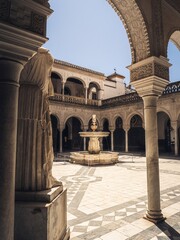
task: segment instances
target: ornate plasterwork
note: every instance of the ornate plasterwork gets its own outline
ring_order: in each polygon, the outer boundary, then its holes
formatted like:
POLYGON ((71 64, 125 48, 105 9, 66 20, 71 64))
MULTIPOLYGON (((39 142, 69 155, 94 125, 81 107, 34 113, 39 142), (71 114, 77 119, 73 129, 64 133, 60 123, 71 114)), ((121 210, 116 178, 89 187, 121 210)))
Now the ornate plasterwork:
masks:
POLYGON ((120 0, 122 1, 116 0, 107 0, 112 7, 117 13, 121 19, 124 25, 127 32, 130 44, 132 57, 132 63, 134 63, 142 60, 150 56, 150 46, 148 33, 144 19, 140 10, 135 0, 120 0))
POLYGON ((165 66, 161 65, 157 63, 148 63, 148 64, 141 66, 131 71, 131 82, 135 81, 148 77, 152 76, 156 76, 164 79, 169 80, 169 68, 165 66))
POLYGON ((47 0, 42 0, 41 2, 43 2, 43 6, 39 4, 40 2, 34 1, 27 1, 5 0, 1 0, 0 3, 0 20, 3 21, 10 23, 12 25, 22 29, 27 30, 40 35, 44 37, 46 34, 46 22, 47 16, 51 14, 52 11, 49 9, 49 5, 47 0))
POLYGON ((170 40, 176 45, 179 50, 180 50, 180 30, 178 31, 176 31, 171 35, 170 40))
POLYGON ((148 58, 130 66, 127 68, 130 70, 131 74, 131 82, 132 82, 143 79, 148 77, 155 76, 161 78, 165 80, 169 80, 169 68, 171 65, 170 63, 169 65, 168 59, 167 59, 163 57, 158 58, 156 57, 151 57, 149 58, 148 58))
POLYGON ((50 0, 32 0, 34 1, 45 6, 49 7, 50 6, 48 2, 50 0))

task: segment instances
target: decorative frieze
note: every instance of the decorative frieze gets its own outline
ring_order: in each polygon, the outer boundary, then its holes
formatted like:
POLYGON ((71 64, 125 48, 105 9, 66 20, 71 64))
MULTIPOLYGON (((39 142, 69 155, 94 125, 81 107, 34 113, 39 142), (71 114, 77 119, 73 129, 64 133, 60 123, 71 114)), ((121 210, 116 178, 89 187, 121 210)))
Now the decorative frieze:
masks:
POLYGON ((50 6, 48 2, 50 0, 32 0, 42 5, 49 7, 50 6))
POLYGON ((129 40, 131 49, 132 61, 134 63, 142 60, 150 56, 150 45, 148 33, 146 23, 144 20, 143 16, 140 9, 135 0, 120 0, 122 1, 116 0, 107 0, 110 4, 112 7, 117 13, 121 19, 127 32, 127 33, 129 40))
POLYGON ((171 65, 166 58, 162 57, 156 58, 158 57, 153 56, 146 59, 130 66, 127 68, 130 70, 131 76, 131 82, 132 82, 143 79, 148 77, 155 76, 161 78, 165 80, 169 80, 169 68, 171 65))
POLYGON ((31 17, 31 29, 32 31, 44 36, 46 35, 46 20, 45 16, 40 15, 36 13, 32 12, 31 17))
POLYGON ((46 0, 26 1, 8 0, 0 0, 0 20, 7 22, 13 26, 17 26, 19 28, 35 33, 44 37, 46 36, 46 24, 47 16, 51 14, 53 12, 52 11, 49 7, 48 1, 46 0))
POLYGON ((148 63, 150 64, 147 64, 143 66, 141 66, 131 71, 131 82, 134 81, 144 78, 151 76, 153 71, 153 67, 152 63, 148 63))

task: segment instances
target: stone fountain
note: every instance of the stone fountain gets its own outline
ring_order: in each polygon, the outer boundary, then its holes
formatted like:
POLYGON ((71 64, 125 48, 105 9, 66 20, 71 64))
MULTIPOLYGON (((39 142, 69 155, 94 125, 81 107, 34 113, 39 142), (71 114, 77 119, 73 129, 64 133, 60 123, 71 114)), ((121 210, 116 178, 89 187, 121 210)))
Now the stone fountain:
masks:
POLYGON ((109 136, 109 132, 103 132, 97 131, 97 126, 96 115, 92 115, 92 119, 91 126, 90 126, 92 131, 88 132, 79 132, 79 133, 81 137, 90 138, 88 145, 88 151, 72 152, 70 154, 70 162, 75 163, 92 166, 93 165, 100 165, 113 164, 117 162, 118 160, 118 152, 102 151, 101 152, 99 139, 105 137, 109 136))

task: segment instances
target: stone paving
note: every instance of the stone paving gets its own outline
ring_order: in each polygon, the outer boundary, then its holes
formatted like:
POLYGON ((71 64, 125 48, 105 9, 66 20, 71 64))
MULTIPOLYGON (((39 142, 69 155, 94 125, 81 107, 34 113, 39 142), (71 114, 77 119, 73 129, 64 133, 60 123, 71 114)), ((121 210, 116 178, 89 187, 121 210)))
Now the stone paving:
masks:
POLYGON ((53 169, 53 175, 62 181, 64 185, 68 190, 67 195, 68 215, 68 224, 70 228, 72 240, 123 240, 127 239, 132 240, 163 240, 167 239, 176 240, 180 240, 180 160, 168 158, 160 158, 160 175, 161 197, 161 206, 163 214, 167 219, 163 223, 156 225, 142 218, 147 209, 146 164, 146 159, 142 156, 136 156, 120 155, 118 163, 114 165, 93 167, 71 164, 66 161, 62 161, 61 157, 54 162, 53 169))

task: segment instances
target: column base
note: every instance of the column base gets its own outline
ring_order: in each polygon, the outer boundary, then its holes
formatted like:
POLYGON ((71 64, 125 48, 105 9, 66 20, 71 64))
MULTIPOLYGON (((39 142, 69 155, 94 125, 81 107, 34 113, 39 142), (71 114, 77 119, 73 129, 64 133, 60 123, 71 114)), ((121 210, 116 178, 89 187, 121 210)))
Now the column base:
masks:
POLYGON ((50 240, 66 240, 70 239, 70 231, 67 225, 67 189, 62 190, 60 186, 60 188, 53 188, 49 190, 44 191, 35 193, 26 192, 22 193, 16 193, 15 216, 15 240, 50 240))
POLYGON ((149 211, 149 209, 146 213, 146 214, 143 218, 154 223, 155 224, 157 224, 161 222, 165 221, 166 218, 165 218, 161 212, 162 211, 149 211))

